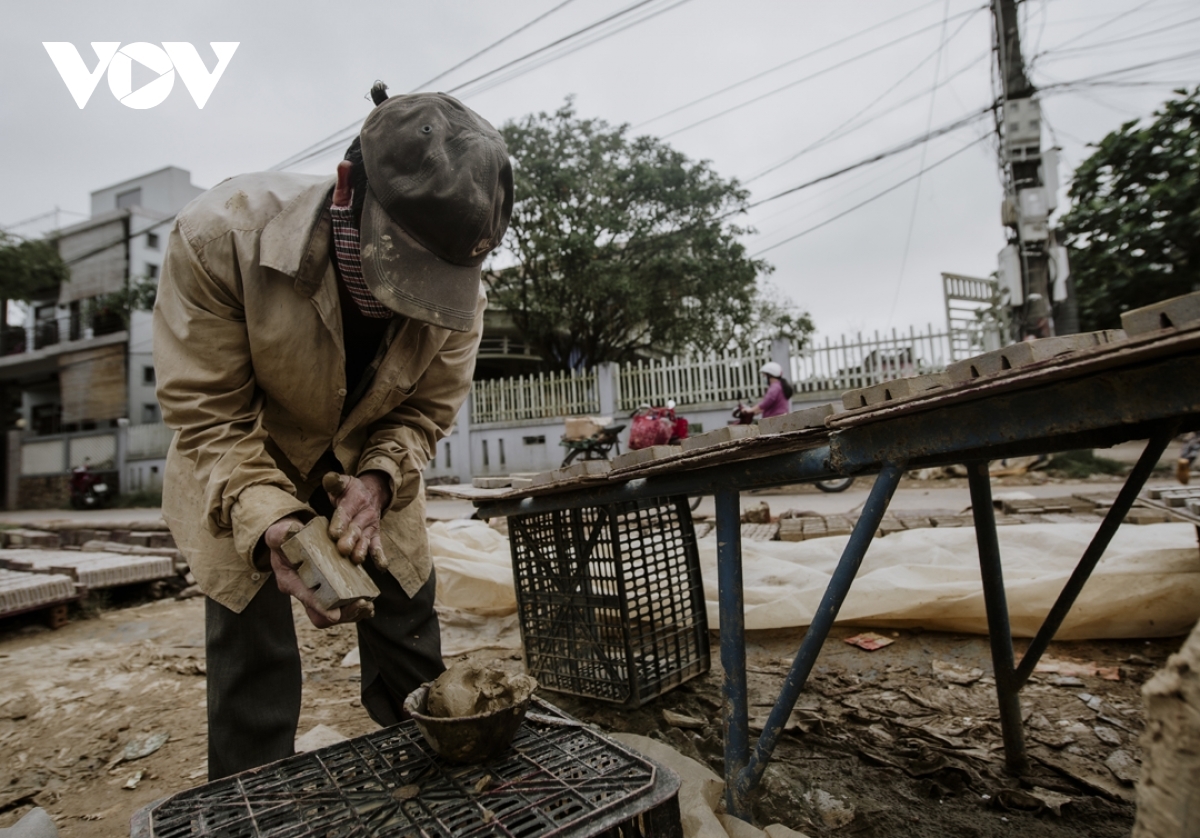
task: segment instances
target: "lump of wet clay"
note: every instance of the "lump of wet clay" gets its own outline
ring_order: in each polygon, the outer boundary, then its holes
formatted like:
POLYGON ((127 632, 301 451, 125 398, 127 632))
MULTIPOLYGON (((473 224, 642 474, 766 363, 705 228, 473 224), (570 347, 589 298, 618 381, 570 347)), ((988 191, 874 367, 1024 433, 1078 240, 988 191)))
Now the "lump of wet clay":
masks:
POLYGON ((434 681, 429 688, 426 710, 429 716, 440 718, 459 718, 495 712, 525 701, 536 687, 536 681, 525 674, 511 674, 490 665, 460 661, 452 666, 434 681))

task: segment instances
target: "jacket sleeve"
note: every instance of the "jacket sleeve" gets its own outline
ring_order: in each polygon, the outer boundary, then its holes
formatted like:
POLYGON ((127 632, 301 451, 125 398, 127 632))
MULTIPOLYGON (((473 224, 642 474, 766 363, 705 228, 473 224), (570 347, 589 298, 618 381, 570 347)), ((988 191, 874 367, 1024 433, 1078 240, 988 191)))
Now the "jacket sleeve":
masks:
POLYGON ((189 476, 203 487, 204 519, 213 537, 233 537, 235 549, 252 566, 259 538, 272 523, 289 514, 311 517, 313 512, 295 497, 295 487, 264 448, 267 437, 263 424, 263 395, 257 386, 246 325, 240 272, 230 269, 226 277, 211 269, 189 239, 185 219, 178 220, 170 235, 154 311, 154 352, 158 396, 165 423, 177 432, 176 448, 193 470, 189 476))
POLYGON ((471 387, 477 352, 481 337, 486 299, 481 293, 472 328, 466 332, 452 332, 417 382, 412 394, 399 405, 369 427, 367 443, 360 458, 357 471, 380 470, 388 474, 392 482, 392 509, 398 509, 410 503, 419 486, 419 474, 429 462, 436 443, 447 435, 471 387))

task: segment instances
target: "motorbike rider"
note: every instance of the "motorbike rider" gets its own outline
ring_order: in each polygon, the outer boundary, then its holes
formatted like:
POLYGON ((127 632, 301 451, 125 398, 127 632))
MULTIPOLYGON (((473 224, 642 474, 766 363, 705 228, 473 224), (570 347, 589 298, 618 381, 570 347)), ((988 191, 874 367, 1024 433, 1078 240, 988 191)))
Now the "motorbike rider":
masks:
POLYGON ((778 363, 772 361, 766 363, 760 368, 760 372, 767 377, 768 387, 761 401, 746 411, 753 415, 760 415, 764 418, 782 415, 790 412, 790 399, 794 391, 793 386, 784 378, 782 368, 778 363))

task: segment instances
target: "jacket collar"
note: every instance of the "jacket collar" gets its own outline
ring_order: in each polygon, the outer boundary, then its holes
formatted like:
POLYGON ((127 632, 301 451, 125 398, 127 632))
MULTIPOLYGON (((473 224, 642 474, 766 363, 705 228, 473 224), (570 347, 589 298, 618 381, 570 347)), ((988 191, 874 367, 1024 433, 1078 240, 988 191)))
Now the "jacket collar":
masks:
POLYGON ((295 279, 297 291, 307 297, 311 297, 320 285, 329 262, 331 220, 328 209, 336 179, 331 177, 319 180, 303 190, 264 226, 260 240, 260 265, 276 270, 295 279))

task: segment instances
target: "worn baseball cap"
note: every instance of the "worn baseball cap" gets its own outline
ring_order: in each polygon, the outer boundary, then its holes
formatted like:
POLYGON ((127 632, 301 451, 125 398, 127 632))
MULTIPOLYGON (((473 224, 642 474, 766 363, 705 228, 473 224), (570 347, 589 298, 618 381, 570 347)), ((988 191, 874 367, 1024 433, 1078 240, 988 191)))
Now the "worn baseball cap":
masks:
POLYGON ((388 97, 367 118, 359 134, 368 184, 360 232, 363 274, 370 291, 380 302, 401 315, 457 331, 468 331, 472 326, 478 299, 482 261, 500 242, 510 220, 513 201, 512 166, 502 137, 492 125, 453 97, 437 92, 388 97))

